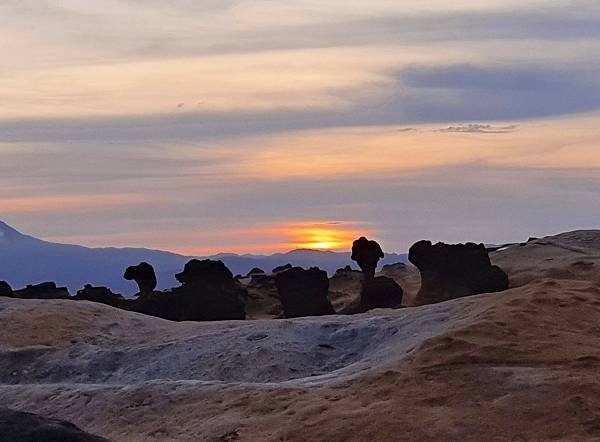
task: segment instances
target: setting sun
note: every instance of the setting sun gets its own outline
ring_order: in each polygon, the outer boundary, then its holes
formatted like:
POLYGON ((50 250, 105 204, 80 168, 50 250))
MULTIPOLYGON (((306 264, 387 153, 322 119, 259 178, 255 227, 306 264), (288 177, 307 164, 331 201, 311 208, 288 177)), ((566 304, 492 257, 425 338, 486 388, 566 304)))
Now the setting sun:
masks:
POLYGON ((290 247, 302 249, 333 250, 345 250, 351 248, 352 241, 365 232, 363 230, 359 230, 355 224, 342 222, 336 222, 316 221, 318 222, 290 223, 281 229, 280 234, 286 237, 286 242, 289 242, 290 247))

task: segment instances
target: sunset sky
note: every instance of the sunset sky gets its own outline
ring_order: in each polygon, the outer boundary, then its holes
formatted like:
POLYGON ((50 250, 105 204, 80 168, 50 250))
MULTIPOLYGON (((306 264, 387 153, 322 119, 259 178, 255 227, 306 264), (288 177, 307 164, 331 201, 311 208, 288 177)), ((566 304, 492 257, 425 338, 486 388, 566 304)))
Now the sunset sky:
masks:
POLYGON ((382 242, 384 250, 402 252, 419 239, 500 243, 576 229, 600 227, 600 3, 596 0, 375 0, 270 0, 2 0, 0 10, 0 219, 27 233, 53 241, 99 246, 141 246, 199 255, 219 252, 268 253, 302 247, 345 250, 356 236, 364 233, 382 242))

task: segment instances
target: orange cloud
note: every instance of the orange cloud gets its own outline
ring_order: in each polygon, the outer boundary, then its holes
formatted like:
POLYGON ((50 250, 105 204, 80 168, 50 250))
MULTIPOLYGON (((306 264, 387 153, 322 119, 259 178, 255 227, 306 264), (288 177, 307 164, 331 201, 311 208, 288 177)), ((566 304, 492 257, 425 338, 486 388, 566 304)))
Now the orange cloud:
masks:
POLYGON ((183 230, 175 228, 167 231, 125 232, 88 236, 64 236, 51 238, 52 241, 74 243, 90 246, 118 246, 122 247, 135 246, 162 249, 189 256, 199 256, 210 255, 222 252, 253 253, 264 253, 285 252, 293 249, 304 248, 323 250, 350 250, 352 241, 362 235, 369 235, 373 233, 361 224, 349 222, 331 221, 291 221, 289 222, 265 224, 238 228, 221 228, 217 230, 199 230, 193 229, 183 230))
POLYGON ((154 201, 152 198, 139 195, 124 194, 122 195, 73 195, 30 197, 6 198, 0 198, 0 214, 16 214, 39 213, 46 213, 98 209, 103 209, 109 207, 114 207, 145 204, 154 201))

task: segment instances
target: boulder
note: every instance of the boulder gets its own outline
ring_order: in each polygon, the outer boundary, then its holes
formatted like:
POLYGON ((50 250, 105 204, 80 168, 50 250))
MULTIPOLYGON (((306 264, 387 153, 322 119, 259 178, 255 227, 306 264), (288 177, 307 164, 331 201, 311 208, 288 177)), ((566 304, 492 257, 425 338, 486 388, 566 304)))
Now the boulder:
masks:
POLYGON ((350 265, 346 265, 346 266, 342 268, 338 268, 335 273, 337 275, 341 275, 353 272, 357 272, 357 271, 352 269, 350 265))
POLYGON ((384 276, 379 276, 373 279, 363 281, 361 292, 361 310, 365 312, 372 309, 379 308, 398 308, 402 306, 403 288, 392 279, 384 276))
POLYGON ((17 411, 6 408, 0 408, 0 442, 108 442, 108 440, 85 432, 73 424, 69 422, 57 419, 46 418, 32 413, 17 411))
POLYGON ((157 285, 156 275, 153 266, 145 262, 142 262, 135 266, 131 266, 127 268, 124 274, 124 278, 127 280, 134 280, 137 284, 139 288, 139 294, 144 294, 153 292, 157 285))
POLYGON ((0 296, 8 297, 12 297, 13 295, 13 291, 10 285, 5 281, 0 281, 0 296))
POLYGON ((500 268, 491 264, 485 245, 472 243, 451 245, 440 243, 434 245, 429 241, 419 241, 409 249, 409 259, 419 270, 421 274, 421 287, 414 302, 418 305, 434 303, 456 298, 483 293, 499 292, 508 289, 509 283, 507 274, 500 268))
POLYGON ((351 259, 357 262, 357 263, 363 272, 365 280, 372 279, 374 278, 375 272, 379 259, 383 258, 384 254, 380 246, 376 241, 370 240, 364 237, 361 237, 353 242, 351 259))
POLYGON ((254 268, 253 268, 247 273, 247 277, 251 277, 254 275, 266 274, 265 273, 265 271, 257 267, 254 268))
POLYGON ((95 287, 89 284, 86 284, 83 289, 79 290, 73 298, 75 300, 83 300, 101 303, 115 307, 120 307, 124 299, 120 294, 116 294, 106 287, 95 287))
POLYGON ((221 285, 225 285, 233 283, 233 275, 231 272, 222 261, 192 259, 187 263, 186 263, 182 272, 175 275, 177 280, 183 284, 198 284, 221 285))
POLYGON ((317 316, 335 314, 334 310, 328 298, 329 280, 326 272, 315 267, 305 270, 300 267, 294 267, 283 272, 277 273, 275 278, 275 282, 282 305, 285 317, 289 318, 307 316, 317 316))
POLYGON ((281 266, 278 266, 272 269, 272 273, 279 273, 288 270, 292 269, 293 267, 290 263, 281 266))
POLYGON ((186 321, 244 320, 246 318, 245 305, 245 300, 247 296, 246 290, 233 284, 219 287, 210 285, 192 284, 185 284, 180 287, 173 289, 170 296, 175 299, 175 304, 177 307, 177 320, 186 321))
POLYGON ((69 299, 70 295, 68 289, 65 287, 57 287, 55 282, 46 282, 33 285, 28 285, 24 288, 13 292, 13 296, 17 298, 28 299, 69 299))

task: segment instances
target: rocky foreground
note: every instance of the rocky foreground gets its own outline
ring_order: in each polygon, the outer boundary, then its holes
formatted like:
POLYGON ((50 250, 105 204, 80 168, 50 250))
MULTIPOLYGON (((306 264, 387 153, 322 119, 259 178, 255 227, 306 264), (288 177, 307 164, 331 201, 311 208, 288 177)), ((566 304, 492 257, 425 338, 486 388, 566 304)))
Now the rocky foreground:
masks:
MULTIPOLYGON (((491 260, 508 272, 511 288, 504 292, 467 297, 438 304, 395 310, 375 310, 365 314, 280 320, 228 321, 213 323, 172 322, 89 302, 0 298, 0 316, 4 330, 0 335, 0 403, 11 408, 69 421, 86 431, 114 440, 537 440, 544 439, 583 440, 600 438, 600 244, 600 231, 580 231, 528 242, 494 252, 491 260)), ((399 270, 393 276, 405 289, 408 298, 418 290, 413 270, 399 270)), ((334 283, 341 296, 355 281, 334 283)))

